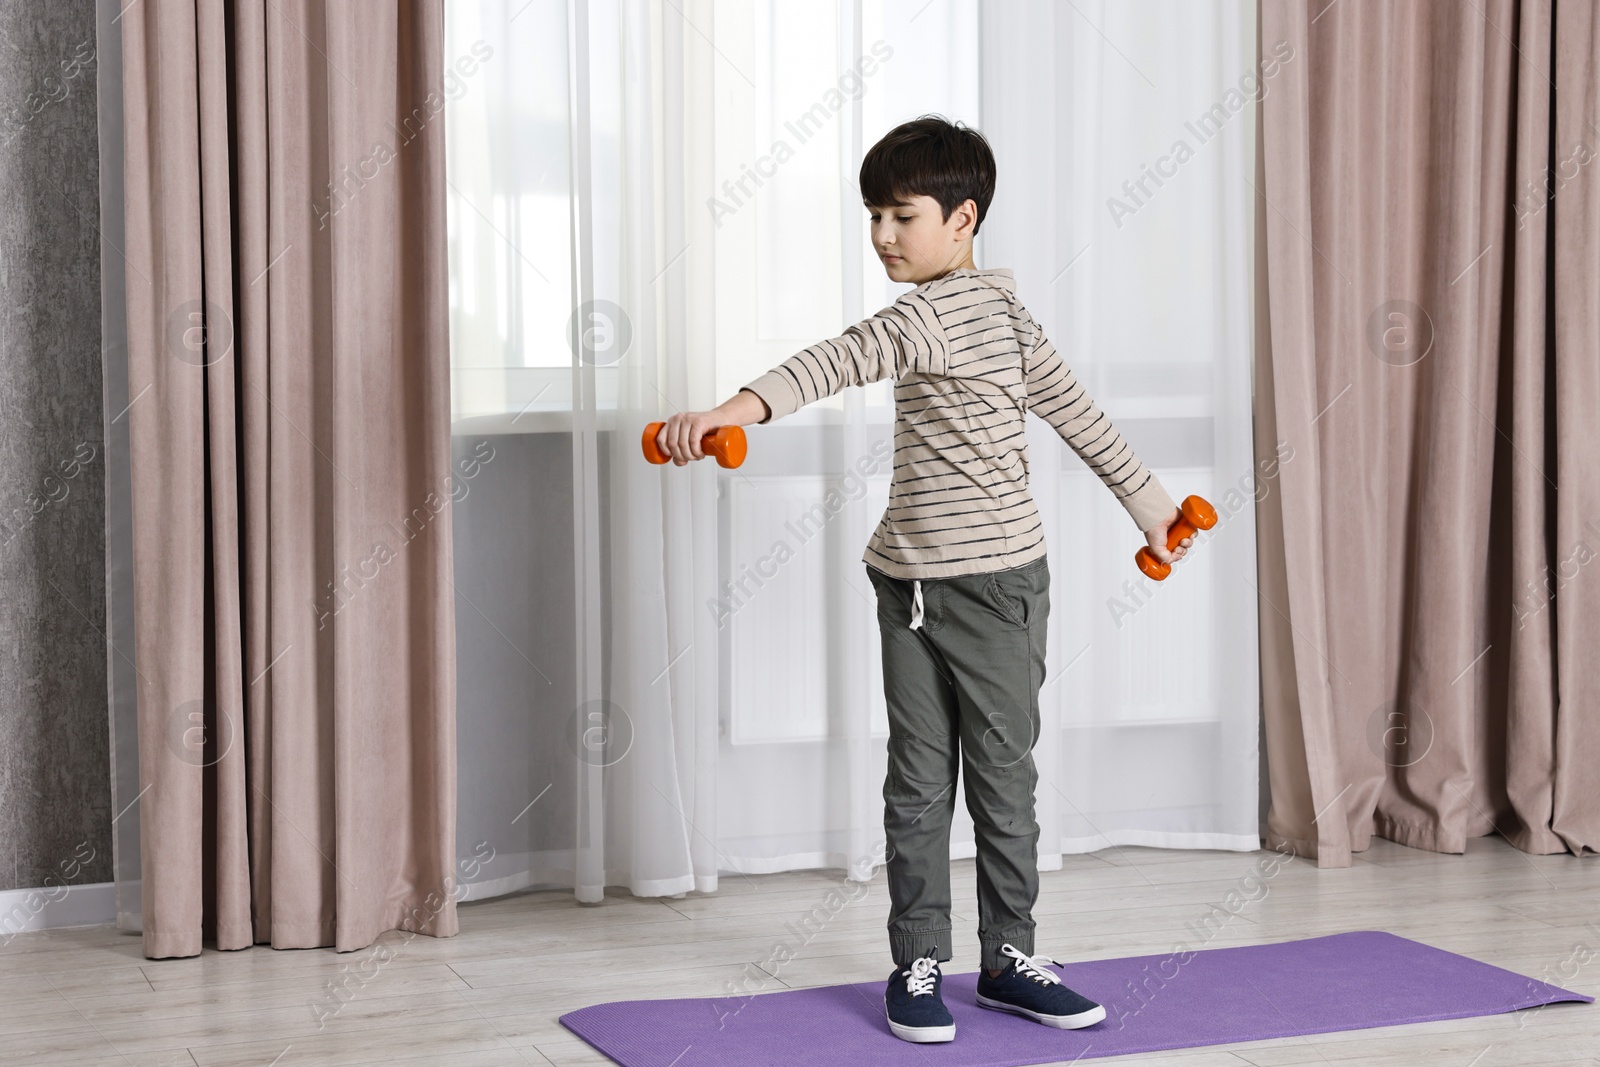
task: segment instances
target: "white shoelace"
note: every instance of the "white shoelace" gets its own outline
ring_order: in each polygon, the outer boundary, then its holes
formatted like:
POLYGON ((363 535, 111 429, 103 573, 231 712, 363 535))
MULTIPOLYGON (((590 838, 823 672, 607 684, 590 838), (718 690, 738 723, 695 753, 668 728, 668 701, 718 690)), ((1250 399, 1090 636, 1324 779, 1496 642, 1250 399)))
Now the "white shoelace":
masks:
POLYGON ((915 630, 921 627, 923 621, 924 609, 921 584, 920 580, 914 580, 913 609, 909 629, 915 630))
POLYGON ((929 956, 915 960, 902 974, 906 976, 908 992, 914 997, 933 993, 936 980, 934 974, 938 962, 929 956))
POLYGON ((1002 946, 1002 953, 1016 961, 1014 965, 1018 972, 1033 980, 1042 984, 1061 984, 1061 978, 1053 972, 1045 968, 1044 964, 1060 965, 1060 963, 1047 956, 1040 954, 1032 956, 1023 953, 1008 943, 1002 946))

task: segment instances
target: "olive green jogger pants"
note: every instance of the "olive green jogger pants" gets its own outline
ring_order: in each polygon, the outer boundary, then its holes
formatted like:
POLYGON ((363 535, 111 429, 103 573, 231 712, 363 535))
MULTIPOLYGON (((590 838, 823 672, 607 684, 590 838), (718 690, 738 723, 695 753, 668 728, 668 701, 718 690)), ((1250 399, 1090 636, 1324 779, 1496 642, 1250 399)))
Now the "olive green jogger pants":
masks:
POLYGON ((1032 911, 1038 892, 1035 792, 1038 778, 1031 752, 1040 731, 1039 693, 1044 680, 1049 573, 1045 557, 1017 568, 945 579, 901 580, 866 566, 877 595, 884 684, 890 727, 884 822, 891 908, 888 927, 893 962, 899 967, 928 954, 942 962, 952 958, 949 839, 959 761, 967 807, 975 825, 978 922, 983 968, 998 969, 1011 963, 1000 951, 1005 942, 1030 955, 1035 951, 1032 911))

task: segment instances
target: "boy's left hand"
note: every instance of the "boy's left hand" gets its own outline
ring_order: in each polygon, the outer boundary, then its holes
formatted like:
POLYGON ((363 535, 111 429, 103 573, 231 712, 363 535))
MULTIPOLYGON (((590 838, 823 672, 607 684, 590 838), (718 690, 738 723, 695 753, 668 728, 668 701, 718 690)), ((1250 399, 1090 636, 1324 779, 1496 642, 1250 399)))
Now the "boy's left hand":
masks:
POLYGON ((1166 546, 1170 527, 1183 515, 1181 509, 1175 507, 1171 515, 1162 523, 1146 531, 1147 542, 1151 552, 1159 562, 1170 563, 1184 556, 1187 550, 1195 541, 1191 535, 1180 540, 1175 550, 1169 552, 1166 546))

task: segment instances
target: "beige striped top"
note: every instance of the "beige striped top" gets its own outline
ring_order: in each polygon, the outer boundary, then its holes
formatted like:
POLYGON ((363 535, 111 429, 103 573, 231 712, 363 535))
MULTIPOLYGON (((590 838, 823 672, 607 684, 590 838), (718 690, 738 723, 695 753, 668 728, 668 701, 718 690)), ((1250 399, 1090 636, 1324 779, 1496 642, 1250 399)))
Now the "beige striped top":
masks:
POLYGON ((1028 489, 1029 466, 1024 421, 1028 409, 1043 417, 1116 495, 1142 532, 1169 518, 1177 505, 1086 393, 1016 295, 1012 271, 963 269, 924 283, 838 337, 804 349, 744 387, 764 399, 774 420, 849 386, 895 378, 894 464, 888 506, 862 557, 866 563, 888 575, 906 579, 944 578, 1022 566, 1046 554, 1041 518, 1028 489))

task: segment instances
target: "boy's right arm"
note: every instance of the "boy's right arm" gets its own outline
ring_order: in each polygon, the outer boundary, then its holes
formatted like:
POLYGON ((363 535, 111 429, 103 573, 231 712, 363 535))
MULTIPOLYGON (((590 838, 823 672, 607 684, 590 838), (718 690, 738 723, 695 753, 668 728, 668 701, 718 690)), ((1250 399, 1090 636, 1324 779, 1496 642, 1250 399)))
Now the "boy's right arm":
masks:
POLYGON ((677 466, 703 457, 700 438, 721 426, 768 422, 849 387, 917 373, 941 374, 948 373, 948 343, 931 304, 922 293, 912 291, 878 313, 846 330, 842 335, 804 349, 746 385, 730 399, 710 412, 681 412, 669 417, 656 440, 677 466))
POLYGON ((747 388, 742 389, 721 406, 739 425, 767 422, 771 416, 770 408, 760 396, 747 388))
POLYGON ((947 374, 949 356, 946 338, 931 304, 921 293, 908 293, 893 305, 849 328, 840 336, 804 349, 743 387, 763 399, 770 413, 763 422, 783 417, 802 406, 833 395, 848 387, 916 373, 947 374))

